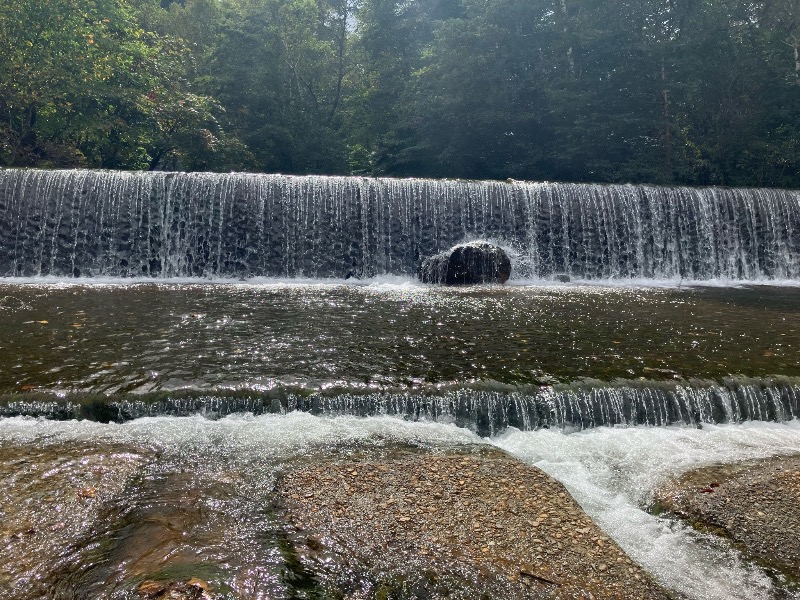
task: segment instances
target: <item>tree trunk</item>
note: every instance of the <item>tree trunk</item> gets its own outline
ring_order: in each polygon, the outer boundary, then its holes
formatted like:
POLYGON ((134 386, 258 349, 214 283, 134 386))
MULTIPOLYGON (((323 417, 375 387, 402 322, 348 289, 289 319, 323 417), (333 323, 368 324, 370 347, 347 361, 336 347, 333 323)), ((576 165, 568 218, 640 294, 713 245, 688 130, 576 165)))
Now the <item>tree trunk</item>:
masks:
POLYGON ((159 167, 161 162, 168 153, 172 151, 174 147, 172 148, 167 148, 156 150, 150 160, 148 167, 148 171, 155 171, 159 167))
POLYGON ((663 107, 664 129, 665 159, 665 165, 670 181, 673 176, 671 139, 670 114, 670 100, 666 82, 666 70, 663 62, 661 70, 663 107))
POLYGON ((19 119, 15 119, 19 126, 16 128, 12 127, 12 131, 16 129, 14 137, 11 146, 11 155, 13 163, 28 164, 32 151, 36 148, 37 142, 37 137, 35 128, 38 114, 36 103, 31 103, 22 112, 19 119))
POLYGON ((339 35, 337 42, 337 78, 334 98, 328 118, 328 123, 332 122, 338 109, 341 100, 342 90, 342 86, 345 74, 345 54, 347 38, 347 23, 349 15, 349 0, 343 0, 343 2, 340 14, 339 35))
POLYGON ((26 108, 21 133, 21 137, 24 143, 28 143, 34 146, 36 137, 35 132, 35 128, 38 114, 37 111, 37 105, 33 103, 26 108))

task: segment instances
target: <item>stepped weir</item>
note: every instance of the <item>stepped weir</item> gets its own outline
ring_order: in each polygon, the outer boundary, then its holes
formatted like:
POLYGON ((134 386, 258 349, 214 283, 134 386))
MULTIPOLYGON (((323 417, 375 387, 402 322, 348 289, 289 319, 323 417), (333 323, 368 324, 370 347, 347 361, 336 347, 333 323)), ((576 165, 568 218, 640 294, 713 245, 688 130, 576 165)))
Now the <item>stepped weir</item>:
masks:
POLYGON ((623 592, 637 560, 681 598, 783 598, 790 585, 742 563, 741 557, 645 511, 652 490, 672 473, 710 465, 800 452, 800 213, 800 191, 233 174, 0 170, 0 473, 5 527, 0 586, 14 584, 13 598, 164 596, 172 591, 277 598, 324 596, 318 583, 331 576, 349 592, 357 578, 366 595, 389 594, 381 581, 417 581, 364 569, 348 550, 341 571, 325 571, 339 559, 325 545, 333 537, 303 530, 302 520, 280 516, 285 478, 313 466, 321 477, 297 488, 323 518, 345 521, 365 507, 392 531, 371 553, 392 553, 431 583, 429 564, 449 565, 432 588, 403 587, 404 593, 433 592, 454 573, 470 574, 452 556, 505 556, 508 540, 529 539, 523 571, 503 558, 503 573, 530 576, 523 593, 559 583, 538 577, 541 556, 573 556, 597 575, 599 541, 562 508, 571 495, 633 559, 616 558, 623 592), (512 259, 512 285, 441 286, 410 282, 426 257, 475 239, 499 244, 512 259), (533 500, 519 501, 519 487, 486 453, 489 444, 544 470, 567 486, 557 498, 526 474, 533 500), (431 522, 442 528, 458 554, 428 535, 431 522), (458 459, 453 468, 427 470, 433 456, 458 459), (372 478, 377 472, 408 475, 408 484, 372 478), (498 497, 492 515, 478 489, 498 497), (493 541, 475 545, 478 522, 493 541), (532 530, 509 529, 511 512, 532 530), (451 537, 454 523, 467 524, 464 537, 451 537), (350 510, 335 498, 353 497, 350 510))
POLYGON ((385 274, 414 275, 423 259, 467 239, 489 238, 509 248, 515 257, 514 272, 516 277, 547 278, 561 273, 579 279, 615 279, 760 280, 800 278, 800 191, 510 182, 485 182, 241 174, 10 170, 0 170, 0 276, 224 277, 274 276, 323 278, 368 277, 385 274))
POLYGON ((800 379, 790 378, 748 381, 728 378, 720 383, 710 381, 673 383, 652 381, 581 382, 536 388, 529 386, 514 392, 464 389, 433 395, 406 393, 339 394, 253 393, 184 393, 131 395, 105 398, 76 396, 66 401, 42 398, 24 399, 0 396, 0 416, 30 416, 58 420, 80 419, 121 422, 144 417, 201 415, 213 420, 238 413, 281 414, 298 411, 327 416, 351 415, 364 417, 393 416, 409 421, 435 421, 455 424, 484 436, 496 435, 511 427, 525 431, 543 429, 582 430, 586 428, 645 425, 651 426, 732 424, 747 421, 787 421, 800 417, 800 379))
POLYGON ((310 412, 317 414, 394 415, 411 420, 445 420, 490 435, 511 426, 521 429, 720 423, 754 420, 787 421, 800 416, 797 350, 800 334, 788 325, 796 313, 793 292, 688 297, 684 294, 617 297, 607 291, 550 293, 536 287, 453 292, 424 287, 380 295, 354 288, 291 290, 201 286, 168 288, 175 278, 246 279, 253 277, 334 279, 416 274, 423 259, 463 241, 488 238, 508 249, 517 279, 642 280, 800 281, 800 191, 709 188, 242 174, 23 170, 0 170, 0 276, 32 278, 0 288, 7 350, 0 358, 0 416, 25 415, 122 421, 150 415, 310 412), (52 291, 43 297, 28 285, 43 276, 72 279, 119 278, 120 291, 52 291), (126 278, 153 280, 149 288, 126 284, 126 278), (537 372, 557 376, 539 383, 537 372))

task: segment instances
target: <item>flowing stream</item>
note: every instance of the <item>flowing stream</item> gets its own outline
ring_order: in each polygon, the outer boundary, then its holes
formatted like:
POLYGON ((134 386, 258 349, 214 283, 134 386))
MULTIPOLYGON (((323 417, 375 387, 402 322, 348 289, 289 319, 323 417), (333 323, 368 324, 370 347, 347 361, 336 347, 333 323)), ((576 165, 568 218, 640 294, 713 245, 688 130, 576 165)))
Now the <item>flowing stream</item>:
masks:
MULTIPOLYGON (((759 569, 743 562, 727 545, 669 519, 654 517, 646 512, 649 490, 672 474, 712 463, 800 453, 800 429, 796 423, 708 426, 701 429, 686 427, 599 428, 580 432, 510 430, 493 438, 482 438, 454 425, 426 422, 411 422, 393 417, 318 417, 298 412, 286 415, 232 416, 216 421, 201 418, 149 417, 122 424, 101 424, 88 421, 45 421, 19 417, 0 420, 0 455, 20 447, 64 453, 64 447, 83 447, 82 458, 61 467, 69 491, 92 482, 86 467, 90 449, 139 448, 159 455, 144 468, 144 476, 127 486, 98 526, 89 520, 74 526, 74 540, 90 539, 89 551, 49 546, 46 532, 29 535, 28 573, 33 577, 55 560, 61 571, 51 576, 48 598, 135 597, 130 578, 139 571, 156 573, 163 554, 180 557, 210 582, 235 590, 247 598, 288 598, 294 593, 284 577, 277 530, 267 510, 272 482, 279 466, 339 446, 413 444, 431 447, 470 443, 492 443, 562 480, 584 509, 636 560, 643 564, 662 584, 690 598, 708 600, 778 598, 773 582, 759 569)), ((0 567, 1 598, 37 598, 37 581, 23 577, 9 583, 0 567)), ((74 495, 55 500, 54 512, 73 514, 74 495)), ((15 518, 35 520, 36 502, 17 508, 15 518)), ((32 468, 36 461, 17 462, 14 470, 32 468)), ((0 475, 7 487, 10 475, 4 470, 0 475)))
POLYGON ((410 444, 427 447, 468 443, 493 443, 562 480, 586 511, 661 583, 691 598, 783 598, 774 582, 723 543, 646 512, 652 488, 671 475, 696 466, 773 455, 800 453, 799 405, 800 393, 800 289, 793 287, 642 288, 575 285, 480 287, 446 290, 405 282, 361 284, 276 282, 200 283, 29 279, 0 284, 0 413, 0 449, 7 506, 19 505, 9 522, 36 522, 36 515, 87 511, 63 532, 69 542, 58 545, 42 529, 62 527, 60 520, 34 526, 25 541, 31 553, 5 562, 31 575, 11 582, 15 598, 36 598, 40 582, 53 597, 132 597, 136 572, 182 577, 183 571, 159 571, 160 555, 183 560, 211 582, 249 598, 287 598, 297 594, 286 578, 280 537, 267 509, 275 474, 284 465, 344 446, 410 444), (106 499, 104 514, 95 514, 75 497, 75 490, 94 489, 106 499), (58 462, 24 504, 14 499, 43 474, 36 467, 58 462), (46 486, 59 477, 70 494, 60 496, 46 486), (95 471, 117 475, 106 480, 93 478, 95 471))
POLYGON ((404 444, 428 449, 492 443, 561 480, 587 512, 636 560, 682 599, 781 599, 796 595, 721 541, 647 512, 652 489, 675 473, 715 463, 800 453, 800 193, 796 191, 413 180, 266 175, 0 170, 0 535, 0 598, 137 598, 136 587, 147 573, 182 579, 190 573, 242 598, 306 598, 298 574, 287 572, 285 544, 270 508, 276 475, 285 466, 344 449, 404 444), (422 258, 479 237, 500 243, 513 258, 510 284, 443 289, 414 282, 422 258))
POLYGON ((704 599, 740 598, 745 599, 764 599, 774 597, 773 582, 758 569, 748 565, 724 543, 710 535, 704 535, 685 525, 649 514, 645 509, 649 505, 649 492, 669 477, 697 467, 783 455, 796 455, 800 450, 800 428, 797 421, 782 425, 755 423, 733 426, 709 426, 702 428, 602 428, 571 434, 555 431, 524 432, 510 431, 491 441, 523 460, 539 467, 562 482, 590 515, 631 555, 667 586, 691 598, 704 599))

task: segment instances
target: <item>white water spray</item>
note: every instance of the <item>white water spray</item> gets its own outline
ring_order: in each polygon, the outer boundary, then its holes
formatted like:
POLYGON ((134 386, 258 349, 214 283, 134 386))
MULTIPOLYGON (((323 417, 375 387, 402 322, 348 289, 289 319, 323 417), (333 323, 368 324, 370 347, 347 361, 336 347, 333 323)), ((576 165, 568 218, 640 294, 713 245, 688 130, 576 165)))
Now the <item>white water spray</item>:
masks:
POLYGON ((585 280, 626 280, 630 279, 759 281, 800 279, 800 192, 786 190, 702 188, 665 188, 652 186, 448 181, 242 174, 5 170, 0 172, 0 276, 244 277, 373 277, 377 275, 414 275, 422 260, 463 241, 479 238, 500 240, 513 249, 521 277, 539 279, 562 275, 585 280))

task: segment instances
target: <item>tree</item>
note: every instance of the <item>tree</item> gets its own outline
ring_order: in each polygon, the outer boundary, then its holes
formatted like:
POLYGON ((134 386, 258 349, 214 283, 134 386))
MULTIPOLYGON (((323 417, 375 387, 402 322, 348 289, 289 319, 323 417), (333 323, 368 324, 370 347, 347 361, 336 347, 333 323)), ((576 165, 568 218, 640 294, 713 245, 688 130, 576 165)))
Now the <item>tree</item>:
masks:
POLYGON ((252 154, 254 167, 260 170, 300 173, 341 173, 347 170, 347 150, 342 116, 351 67, 349 26, 354 8, 351 0, 259 0, 252 2, 230 2, 225 7, 225 18, 220 30, 220 38, 210 60, 210 69, 215 74, 209 90, 225 108, 228 127, 244 142, 252 154))
POLYGON ((608 0, 211 0, 0 0, 0 166, 83 166, 130 169, 247 170, 312 173, 741 185, 800 186, 800 18, 795 0, 608 0))
POLYGON ((410 2, 399 0, 364 0, 358 11, 357 37, 355 45, 361 80, 352 88, 356 93, 351 97, 350 106, 354 117, 351 121, 350 142, 359 154, 354 160, 357 169, 374 174, 417 175, 430 171, 429 166, 434 157, 421 145, 419 124, 412 116, 420 98, 417 92, 415 75, 428 63, 428 55, 438 27, 448 21, 463 16, 464 10, 459 0, 419 0, 410 2))
POLYGON ((83 118, 81 98, 97 98, 109 90, 114 75, 129 67, 129 56, 139 51, 141 32, 136 26, 130 8, 113 0, 94 0, 87 2, 72 0, 55 0, 45 3, 28 0, 1 0, 0 5, 0 121, 2 125, 2 162, 6 164, 81 163, 85 159, 64 144, 72 122, 83 118))

